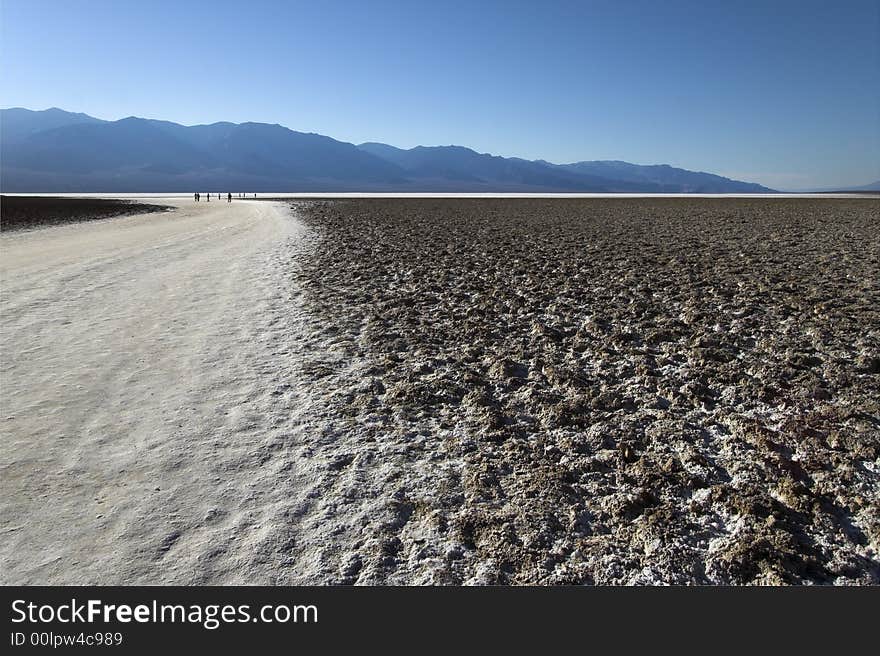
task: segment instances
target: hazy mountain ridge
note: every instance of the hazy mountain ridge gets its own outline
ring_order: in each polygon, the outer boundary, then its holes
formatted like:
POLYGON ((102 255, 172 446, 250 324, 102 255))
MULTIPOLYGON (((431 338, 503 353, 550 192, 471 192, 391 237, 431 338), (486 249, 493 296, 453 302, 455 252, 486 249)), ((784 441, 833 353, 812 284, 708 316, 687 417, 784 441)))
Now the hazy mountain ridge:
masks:
POLYGON ((863 192, 880 192, 880 180, 868 184, 856 186, 840 186, 829 188, 811 189, 810 192, 829 192, 840 191, 863 192))
POLYGON ((604 161, 557 164, 480 153, 461 146, 420 146, 407 150, 369 141, 358 146, 313 133, 297 132, 276 124, 220 122, 208 125, 185 126, 166 121, 130 117, 113 122, 56 109, 37 111, 16 108, 0 110, 0 185, 5 192, 190 191, 194 189, 268 191, 428 191, 615 192, 648 193, 682 192, 725 193, 767 193, 773 191, 760 185, 662 165, 647 166, 604 161))
POLYGON ((547 164, 551 166, 557 166, 571 171, 621 180, 636 184, 654 184, 663 187, 663 191, 677 190, 684 193, 765 193, 768 189, 758 184, 738 181, 710 173, 693 171, 673 167, 667 164, 649 165, 639 165, 621 161, 606 161, 598 160, 559 165, 547 164))
POLYGON ((56 108, 52 108, 39 112, 21 108, 0 109, 0 136, 4 141, 21 139, 36 131, 41 131, 81 123, 101 123, 106 122, 81 113, 72 113, 56 108), (34 119, 38 113, 39 119, 34 119))

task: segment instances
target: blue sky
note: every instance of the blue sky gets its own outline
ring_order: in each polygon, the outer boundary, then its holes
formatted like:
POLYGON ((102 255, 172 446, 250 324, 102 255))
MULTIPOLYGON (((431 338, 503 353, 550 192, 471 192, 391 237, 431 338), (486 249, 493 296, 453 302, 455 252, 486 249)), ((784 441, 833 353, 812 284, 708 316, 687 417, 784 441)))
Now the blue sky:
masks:
POLYGON ((483 152, 563 162, 591 159, 619 159, 640 163, 666 163, 790 189, 861 184, 880 179, 880 4, 877 0, 646 2, 620 0, 421 2, 244 1, 2 0, 0 7, 0 105, 42 109, 53 106, 109 119, 135 115, 193 124, 226 120, 271 122, 356 143, 371 140, 400 146, 462 144, 483 152))

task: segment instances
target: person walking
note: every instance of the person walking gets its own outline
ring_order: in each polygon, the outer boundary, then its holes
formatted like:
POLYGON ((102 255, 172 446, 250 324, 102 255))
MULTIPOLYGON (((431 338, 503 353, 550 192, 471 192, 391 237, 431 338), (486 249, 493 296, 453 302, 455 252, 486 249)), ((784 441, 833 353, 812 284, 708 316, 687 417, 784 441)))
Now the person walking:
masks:
POLYGON ((228 192, 227 195, 227 202, 231 204, 232 196, 231 192, 228 192))

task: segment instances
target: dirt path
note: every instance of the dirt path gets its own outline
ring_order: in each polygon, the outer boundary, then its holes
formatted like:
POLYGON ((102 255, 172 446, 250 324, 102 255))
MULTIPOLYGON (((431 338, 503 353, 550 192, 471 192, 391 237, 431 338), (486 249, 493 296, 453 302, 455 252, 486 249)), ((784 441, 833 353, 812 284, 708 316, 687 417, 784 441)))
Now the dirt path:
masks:
POLYGON ((292 522, 278 522, 299 496, 308 494, 308 464, 296 470, 295 435, 303 435, 307 388, 297 388, 292 353, 298 338, 290 329, 297 302, 286 270, 307 233, 285 206, 262 202, 200 203, 178 201, 174 212, 78 224, 1 237, 2 329, 0 447, 0 584, 270 583, 285 574, 282 561, 290 550, 292 522))

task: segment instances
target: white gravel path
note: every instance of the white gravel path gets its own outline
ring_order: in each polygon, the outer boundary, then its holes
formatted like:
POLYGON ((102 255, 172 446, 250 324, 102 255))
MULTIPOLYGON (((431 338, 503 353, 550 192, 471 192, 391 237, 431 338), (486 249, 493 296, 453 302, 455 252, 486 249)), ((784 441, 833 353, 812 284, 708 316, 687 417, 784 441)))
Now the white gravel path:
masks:
POLYGON ((312 493, 316 462, 300 456, 309 432, 309 386, 297 384, 297 326, 305 326, 288 270, 309 234, 284 205, 265 202, 201 202, 170 200, 176 211, 69 225, 1 236, 0 247, 0 567, 1 584, 90 584, 318 582, 305 567, 293 566, 312 557, 307 537, 297 535, 296 509, 312 493))

